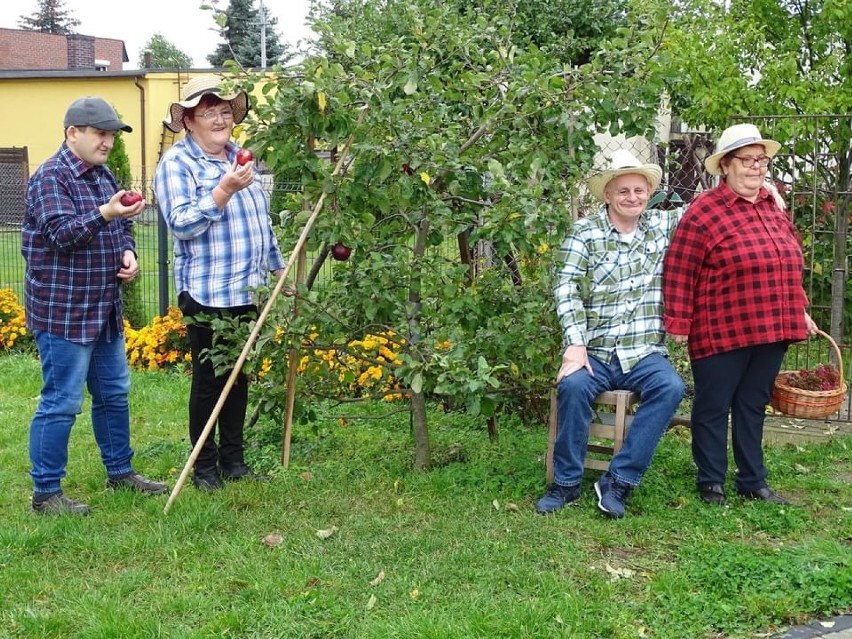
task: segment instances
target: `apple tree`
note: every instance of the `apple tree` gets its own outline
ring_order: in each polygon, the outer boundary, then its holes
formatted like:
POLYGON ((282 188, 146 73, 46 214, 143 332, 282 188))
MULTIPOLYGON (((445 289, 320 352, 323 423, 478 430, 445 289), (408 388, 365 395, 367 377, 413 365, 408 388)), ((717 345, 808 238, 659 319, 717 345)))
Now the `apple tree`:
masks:
MULTIPOLYGON (((650 130, 659 105, 662 82, 648 64, 659 52, 661 18, 640 10, 625 13, 625 22, 582 66, 570 66, 532 44, 518 46, 513 40, 513 10, 458 10, 452 2, 353 0, 314 14, 312 27, 319 36, 318 51, 272 81, 259 76, 243 79, 248 88, 259 88, 265 95, 246 124, 253 150, 277 175, 299 175, 307 198, 314 202, 322 191, 330 196, 311 233, 311 248, 323 250, 340 243, 352 250, 347 260, 333 263, 332 276, 313 288, 301 287, 299 315, 291 318, 285 307, 260 341, 266 361, 286 363, 295 344, 305 353, 344 352, 353 338, 382 335, 399 353, 393 373, 410 402, 415 440, 415 468, 427 468, 430 458, 425 398, 436 397, 447 406, 487 417, 512 409, 532 418, 552 384, 562 340, 550 294, 557 250, 577 210, 577 184, 590 168, 596 149, 591 136, 601 128, 637 134, 650 130), (354 142, 341 175, 332 179, 328 163, 314 149, 336 155, 351 134, 354 142)), ((296 198, 281 201, 282 247, 292 246, 308 215, 296 198)), ((301 376, 299 398, 322 393, 323 384, 301 376)), ((345 371, 330 364, 323 370, 339 381, 352 381, 345 371)), ((268 407, 281 401, 281 390, 271 386, 268 407)))

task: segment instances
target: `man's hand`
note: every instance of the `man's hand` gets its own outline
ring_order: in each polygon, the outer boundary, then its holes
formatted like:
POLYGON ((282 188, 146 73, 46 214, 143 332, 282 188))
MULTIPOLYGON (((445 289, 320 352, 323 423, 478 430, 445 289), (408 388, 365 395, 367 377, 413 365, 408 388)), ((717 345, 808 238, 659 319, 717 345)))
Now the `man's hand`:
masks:
POLYGON ((127 192, 123 190, 120 190, 112 196, 108 202, 99 207, 101 214, 108 222, 118 218, 130 218, 134 217, 143 211, 145 204, 144 199, 129 206, 122 205, 120 201, 122 196, 127 192))
POLYGON ((122 266, 117 274, 118 279, 128 282, 136 278, 139 272, 139 269, 135 254, 130 250, 125 250, 122 257, 122 266))
POLYGON ((688 339, 688 335, 677 335, 669 333, 668 336, 670 339, 676 343, 681 344, 687 343, 688 339))
POLYGON ((585 345, 573 346, 568 346, 563 354, 561 366, 557 374, 556 382, 557 384, 564 378, 584 368, 593 376, 593 370, 589 361, 585 345))

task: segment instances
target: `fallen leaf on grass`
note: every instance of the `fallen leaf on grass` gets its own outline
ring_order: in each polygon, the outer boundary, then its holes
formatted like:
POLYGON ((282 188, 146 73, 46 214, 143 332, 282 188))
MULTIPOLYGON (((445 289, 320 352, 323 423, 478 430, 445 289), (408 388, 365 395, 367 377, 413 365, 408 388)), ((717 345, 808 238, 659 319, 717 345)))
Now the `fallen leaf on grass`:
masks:
POLYGON ((338 531, 338 527, 332 525, 329 529, 319 530, 315 533, 319 538, 324 540, 329 538, 333 535, 338 531))
POLYGON ((265 535, 262 540, 265 545, 271 548, 279 546, 283 543, 283 536, 278 533, 270 533, 265 535))
POLYGON ((419 589, 416 588, 409 592, 411 598, 415 600, 419 598, 420 597, 420 593, 419 589))
POLYGON ((300 474, 300 478, 304 481, 310 481, 313 477, 312 473, 308 471, 305 471, 300 474))
POLYGON ((492 505, 496 511, 500 509, 500 505, 498 499, 497 501, 496 499, 492 501, 492 505))
POLYGON ((605 568, 607 572, 611 577, 612 580, 616 580, 624 578, 631 578, 635 575, 635 571, 628 568, 614 568, 606 563, 605 568))
POLYGON ((505 509, 510 512, 519 512, 519 507, 514 503, 510 502, 506 504, 505 509))
POLYGON ((366 610, 372 610, 375 606, 377 602, 377 598, 375 595, 371 595, 366 605, 366 610))
POLYGON ((374 579, 369 582, 369 585, 374 587, 380 584, 385 578, 385 572, 381 569, 378 574, 374 579))

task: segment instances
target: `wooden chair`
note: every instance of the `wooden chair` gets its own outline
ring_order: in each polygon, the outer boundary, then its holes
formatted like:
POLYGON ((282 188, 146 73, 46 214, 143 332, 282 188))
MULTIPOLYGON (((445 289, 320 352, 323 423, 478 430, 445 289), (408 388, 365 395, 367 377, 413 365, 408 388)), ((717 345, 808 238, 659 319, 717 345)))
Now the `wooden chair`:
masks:
MULTIPOLYGON (((595 400, 594 404, 598 406, 614 406, 615 412, 606 412, 594 411, 589 434, 590 440, 584 465, 585 468, 607 471, 610 461, 588 457, 588 452, 603 453, 611 457, 621 449, 627 430, 632 422, 635 406, 639 401, 639 395, 631 391, 620 390, 602 392, 595 400), (592 438, 613 440, 611 445, 592 443, 592 438)), ((554 477, 553 460, 554 448, 558 425, 557 418, 557 390, 553 388, 550 395, 549 433, 546 457, 546 475, 548 484, 552 482, 554 477)))

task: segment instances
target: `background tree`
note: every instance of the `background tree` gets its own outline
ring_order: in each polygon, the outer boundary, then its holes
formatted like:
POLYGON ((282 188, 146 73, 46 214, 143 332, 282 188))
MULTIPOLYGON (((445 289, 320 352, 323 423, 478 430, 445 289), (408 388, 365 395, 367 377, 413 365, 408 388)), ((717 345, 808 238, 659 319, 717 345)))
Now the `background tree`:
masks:
MULTIPOLYGON (((206 58, 213 67, 224 67, 227 60, 235 60, 242 68, 260 68, 262 64, 261 33, 261 11, 255 8, 253 0, 230 0, 228 8, 223 11, 214 8, 221 35, 225 42, 218 45, 214 53, 206 58)), ((266 26, 265 37, 266 63, 270 66, 279 62, 286 62, 288 56, 286 44, 282 44, 276 31, 277 19, 270 14, 265 5, 263 11, 266 26)))
MULTIPOLYGON (((133 327, 138 328, 145 325, 146 319, 141 286, 142 278, 137 278, 129 282, 122 283, 121 292, 124 309, 124 317, 133 327)), ((117 131, 114 143, 107 162, 107 166, 115 176, 121 189, 133 189, 133 179, 122 131, 117 131)))
POLYGON ((155 33, 144 46, 140 54, 138 63, 138 67, 142 69, 146 68, 159 69, 187 69, 192 67, 193 63, 192 58, 170 42, 161 33, 155 33), (146 65, 145 54, 146 50, 151 53, 150 65, 146 65))
POLYGON ((64 0, 38 0, 38 9, 29 16, 20 16, 19 25, 21 29, 37 31, 54 34, 68 34, 75 33, 75 29, 81 22, 71 16, 71 12, 64 8, 64 0))

